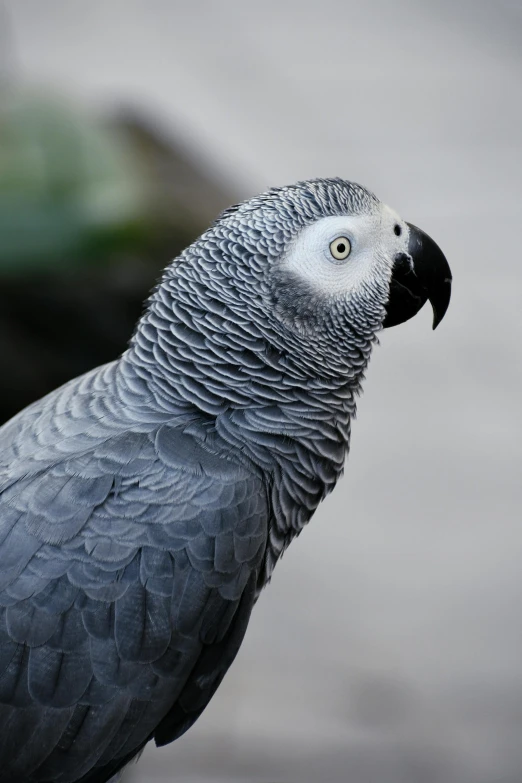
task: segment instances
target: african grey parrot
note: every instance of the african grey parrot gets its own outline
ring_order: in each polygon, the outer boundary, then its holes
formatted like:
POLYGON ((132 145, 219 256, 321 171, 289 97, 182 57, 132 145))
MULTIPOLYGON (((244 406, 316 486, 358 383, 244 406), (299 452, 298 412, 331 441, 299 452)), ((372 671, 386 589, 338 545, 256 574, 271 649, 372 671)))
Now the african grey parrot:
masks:
POLYGON ((255 600, 285 548, 300 531, 342 474, 357 394, 379 329, 411 318, 430 298, 437 325, 449 305, 451 274, 442 251, 427 235, 406 222, 363 187, 340 179, 319 179, 273 190, 226 210, 204 234, 168 266, 123 356, 76 379, 21 412, 0 429, 0 780, 6 783, 102 783, 118 773, 152 738, 161 746, 182 735, 204 710, 239 650, 255 600))

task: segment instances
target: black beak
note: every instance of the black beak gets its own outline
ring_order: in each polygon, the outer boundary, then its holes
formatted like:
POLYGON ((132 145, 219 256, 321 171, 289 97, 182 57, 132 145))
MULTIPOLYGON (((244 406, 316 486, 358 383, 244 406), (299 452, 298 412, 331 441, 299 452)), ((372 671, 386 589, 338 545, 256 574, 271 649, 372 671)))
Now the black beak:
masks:
POLYGON ((396 256, 390 287, 390 292, 383 327, 390 327, 404 322, 415 316, 429 298, 434 313, 433 330, 437 327, 445 314, 450 302, 452 275, 448 262, 438 245, 420 229, 408 223, 410 231, 408 254, 401 253, 396 256))

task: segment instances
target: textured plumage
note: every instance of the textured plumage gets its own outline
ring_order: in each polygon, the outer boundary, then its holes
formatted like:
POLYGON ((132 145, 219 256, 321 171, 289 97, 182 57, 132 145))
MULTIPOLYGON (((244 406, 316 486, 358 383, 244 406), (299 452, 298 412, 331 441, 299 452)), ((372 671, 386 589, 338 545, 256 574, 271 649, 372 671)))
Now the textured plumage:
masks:
POLYGON ((358 390, 376 334, 384 319, 396 255, 407 252, 408 228, 400 238, 392 230, 400 219, 362 187, 339 180, 320 180, 270 192, 229 210, 166 270, 126 352, 119 360, 75 380, 23 411, 0 431, 0 782, 102 783, 119 771, 153 736, 158 744, 167 744, 189 728, 211 698, 239 648, 256 597, 285 547, 299 533, 342 472, 358 390), (357 221, 370 226, 368 263, 361 257, 357 281, 341 292, 319 291, 295 264, 294 242, 318 222, 349 217, 357 254, 357 221))

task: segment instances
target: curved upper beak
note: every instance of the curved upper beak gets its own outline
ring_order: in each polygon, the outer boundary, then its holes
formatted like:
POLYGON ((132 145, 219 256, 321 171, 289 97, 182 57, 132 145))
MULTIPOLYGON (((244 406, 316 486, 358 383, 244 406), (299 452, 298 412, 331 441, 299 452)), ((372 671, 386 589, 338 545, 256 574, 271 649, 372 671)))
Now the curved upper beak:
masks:
POLYGON ((413 317, 429 299, 433 309, 433 330, 437 327, 444 316, 449 305, 451 293, 452 274, 448 263, 439 246, 422 230, 408 223, 410 231, 408 253, 399 253, 396 257, 391 280, 389 298, 386 308, 386 314, 383 324, 385 328, 400 324, 413 317))

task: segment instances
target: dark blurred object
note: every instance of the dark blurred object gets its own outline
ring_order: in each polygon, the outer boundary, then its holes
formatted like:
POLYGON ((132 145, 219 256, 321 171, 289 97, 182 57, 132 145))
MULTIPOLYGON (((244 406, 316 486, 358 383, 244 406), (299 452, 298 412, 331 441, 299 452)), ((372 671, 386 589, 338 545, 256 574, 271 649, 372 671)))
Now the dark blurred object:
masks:
POLYGON ((0 352, 4 369, 0 393, 0 421, 5 421, 26 405, 80 373, 118 356, 125 348, 145 299, 164 266, 201 232, 220 210, 237 199, 198 168, 182 145, 173 145, 136 113, 122 113, 105 124, 57 99, 6 93, 0 111, 0 352))

